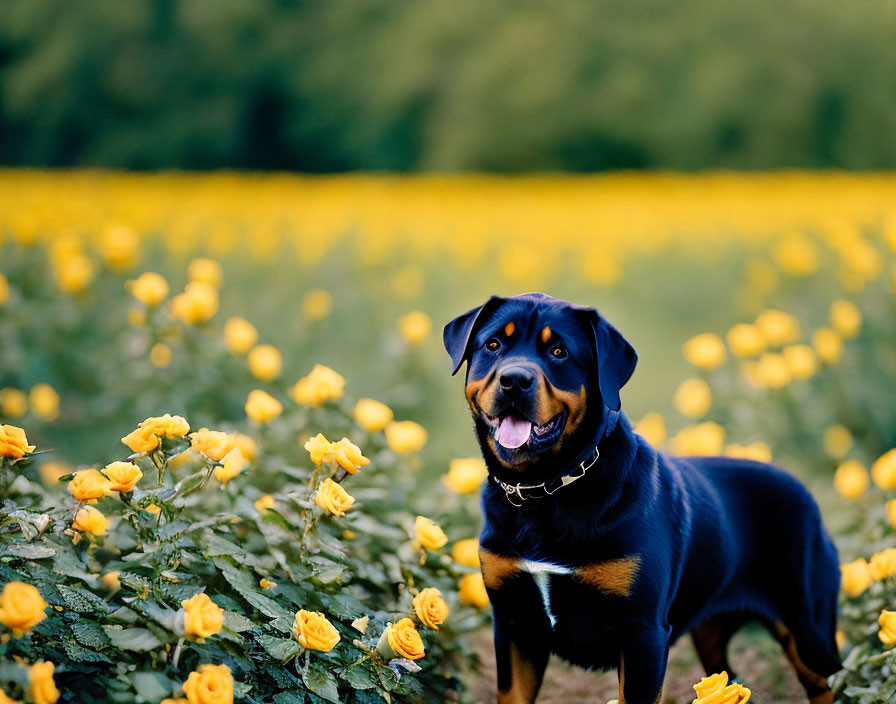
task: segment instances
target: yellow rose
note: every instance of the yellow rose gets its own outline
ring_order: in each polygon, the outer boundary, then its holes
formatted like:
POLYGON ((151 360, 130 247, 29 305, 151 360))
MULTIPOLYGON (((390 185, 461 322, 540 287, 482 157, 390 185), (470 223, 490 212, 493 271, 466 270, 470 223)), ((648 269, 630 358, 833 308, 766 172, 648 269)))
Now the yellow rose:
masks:
POLYGON ((122 442, 131 448, 133 452, 150 452, 159 445, 159 437, 163 436, 171 438, 184 436, 189 432, 190 426, 183 417, 169 414, 157 417, 150 417, 141 422, 136 429, 122 439, 122 442))
POLYGON ((188 267, 188 279, 192 282, 200 282, 215 288, 220 288, 222 277, 222 267, 218 261, 208 258, 195 258, 190 263, 188 267))
POLYGON ((888 548, 871 556, 869 563, 869 568, 872 578, 876 580, 881 580, 896 574, 896 548, 888 548))
POLYGON ((130 448, 134 453, 145 452, 150 452, 160 445, 158 436, 153 433, 151 428, 145 428, 138 427, 130 433, 122 438, 122 442, 130 448))
POLYGON ((282 356, 279 350, 274 346, 267 344, 258 345, 251 349, 248 356, 248 362, 250 373, 255 377, 264 381, 269 381, 275 379, 280 376, 282 369, 282 356))
POLYGON ((150 272, 145 272, 136 279, 128 282, 126 286, 131 294, 147 307, 153 307, 159 305, 167 297, 170 290, 168 283, 165 278, 156 273, 150 272))
POLYGON ((841 336, 831 328, 821 327, 814 332, 812 339, 812 345, 815 349, 818 356, 821 361, 826 364, 834 364, 838 362, 842 356, 843 346, 843 342, 841 336))
POLYGON ((216 466, 213 471, 213 475, 216 480, 224 484, 240 474, 249 464, 248 460, 243 456, 241 451, 237 448, 233 448, 223 457, 223 466, 216 466))
POLYGON ((726 339, 728 346, 733 354, 739 357, 753 357, 758 355, 764 351, 768 343, 762 333, 756 326, 748 324, 736 324, 727 332, 726 339))
POLYGON ((226 347, 231 354, 235 356, 241 356, 247 353, 255 344, 258 338, 258 332, 254 325, 242 317, 232 317, 226 321, 224 328, 224 335, 226 347))
POLYGON ((189 674, 187 681, 182 685, 189 704, 233 704, 233 679, 230 669, 225 665, 204 664, 199 666, 198 670, 189 674))
POLYGON ((889 525, 894 529, 896 529, 896 499, 891 499, 886 504, 886 509, 889 525))
POLYGON ((73 530, 90 533, 96 536, 104 534, 108 529, 110 522, 102 512, 92 506, 82 506, 76 513, 72 526, 73 530))
POLYGON ((9 302, 10 294, 10 287, 8 281, 4 275, 0 272, 0 305, 4 305, 9 302))
POLYGON ((263 390, 256 389, 249 393, 245 406, 245 410, 248 417, 257 423, 264 424, 274 419, 280 415, 283 409, 282 404, 272 396, 263 390))
POLYGON ((275 500, 273 496, 269 495, 265 495, 254 501, 254 507, 259 513, 264 514, 268 510, 274 508, 275 504, 275 500))
POLYGON ((745 704, 751 697, 751 690, 738 683, 728 684, 728 675, 725 671, 704 678, 694 686, 698 698, 694 700, 694 704, 745 704))
POLYGON ((219 632, 223 626, 223 610, 210 599, 207 594, 201 592, 188 599, 182 601, 181 605, 185 612, 184 619, 184 627, 186 635, 196 639, 201 643, 206 638, 219 632))
POLYGON ((217 290, 213 287, 203 282, 195 281, 187 284, 184 291, 170 300, 170 313, 173 317, 181 320, 186 323, 195 325, 206 322, 212 318, 218 310, 219 298, 217 290))
POLYGON ((446 487, 459 494, 468 494, 476 491, 482 482, 489 475, 483 458, 474 458, 451 459, 448 473, 442 476, 442 482, 446 487))
POLYGON ((12 425, 0 425, 0 457, 6 457, 12 459, 18 459, 29 453, 34 452, 35 446, 27 444, 27 439, 23 429, 12 425))
POLYGON ((751 460, 768 463, 772 461, 772 455, 769 446, 763 442, 756 442, 749 445, 742 445, 732 444, 725 447, 723 451, 723 455, 728 457, 751 460))
POLYGON ((896 611, 882 610, 879 619, 880 630, 878 634, 879 638, 888 648, 896 645, 896 611))
POLYGON ((755 380, 761 387, 769 389, 779 389, 783 388, 789 384, 791 380, 791 373, 785 360, 783 355, 774 353, 764 353, 756 363, 754 368, 755 380))
POLYGON ((840 299, 833 302, 830 307, 830 319, 832 326, 836 332, 840 334, 842 338, 847 339, 856 337, 860 333, 862 322, 862 313, 856 305, 849 301, 840 299))
POLYGON ((769 345, 782 345, 794 342, 800 335, 800 329, 799 324, 794 317, 780 310, 765 310, 756 317, 755 324, 769 345))
POLYGON ((78 501, 87 501, 111 495, 111 482, 102 473, 95 469, 88 469, 75 472, 74 477, 69 483, 68 489, 78 501))
POLYGON ((848 453, 853 444, 853 438, 849 430, 841 425, 831 425, 825 431, 823 437, 823 445, 828 455, 835 458, 842 458, 848 453))
POLYGON ((327 652, 333 649, 340 640, 340 635, 336 628, 329 622, 322 612, 313 612, 302 609, 296 613, 293 629, 293 634, 301 645, 306 649, 327 652))
POLYGON ((841 586, 844 593, 847 597, 854 597, 859 595, 865 591, 872 582, 873 578, 868 563, 862 558, 858 558, 852 562, 841 565, 841 586))
POLYGON ((94 265, 90 258, 80 253, 58 261, 55 268, 55 276, 58 287, 64 292, 74 294, 82 292, 93 278, 95 271, 94 265))
POLYGON ((267 578, 262 578, 259 582, 259 586, 264 589, 271 589, 276 587, 277 585, 276 583, 267 578))
POLYGON ((145 310, 137 308, 133 308, 128 311, 127 318, 129 324, 134 327, 143 327, 146 322, 146 314, 145 310))
POLYGON ((705 677, 699 682, 693 686, 698 700, 720 691, 726 687, 728 683, 728 675, 726 671, 722 671, 705 677))
POLYGON ((0 414, 9 418, 17 418, 23 416, 28 410, 28 398, 24 391, 15 388, 7 387, 0 390, 0 414))
POLYGON ((72 468, 67 464, 60 462, 51 460, 40 464, 38 468, 41 478, 47 485, 56 485, 61 477, 72 472, 72 468))
POLYGON ((110 488, 112 491, 125 492, 133 491, 136 485, 143 476, 142 472, 138 466, 132 462, 116 461, 106 466, 101 472, 112 482, 110 488))
POLYGON ((679 455, 695 455, 708 456, 719 455, 723 449, 725 437, 725 429, 717 423, 709 421, 683 428, 678 434, 669 439, 672 451, 679 455))
POLYGON ((309 452, 310 457, 313 463, 319 466, 325 461, 332 459, 334 452, 333 444, 328 441, 322 433, 318 433, 317 435, 309 439, 304 445, 304 449, 309 452))
POLYGON ((302 312, 306 319, 312 322, 318 321, 324 319, 331 313, 333 305, 332 295, 327 291, 322 289, 311 289, 303 296, 302 305, 302 312))
POLYGON ((370 460, 362 455, 360 448, 352 443, 348 438, 344 437, 336 443, 332 443, 332 458, 336 463, 340 467, 350 474, 356 474, 359 468, 365 466, 370 463, 370 460))
POLYGON ((238 448, 246 459, 251 463, 255 461, 257 454, 257 446, 254 440, 249 436, 238 432, 230 433, 230 439, 232 446, 238 448))
POLYGON ((101 245, 103 256, 110 268, 116 271, 123 271, 131 268, 136 265, 138 258, 138 248, 139 242, 137 234, 133 229, 127 226, 115 223, 106 225, 102 235, 101 245))
POLYGON ((226 433, 221 431, 212 431, 206 428, 202 428, 189 435, 191 442, 192 448, 203 455, 210 460, 217 462, 221 461, 231 449, 230 439, 226 433))
POLYGON ((707 413, 712 403, 712 395, 709 385, 701 378, 692 378, 681 383, 673 396, 673 402, 677 410, 682 414, 688 417, 695 418, 701 417, 707 413))
POLYGON ((397 656, 411 660, 417 660, 424 657, 425 653, 422 640, 411 619, 407 617, 401 619, 396 623, 388 626, 384 634, 389 647, 397 656))
POLYGON ((321 508, 329 512, 338 517, 344 516, 345 512, 356 500, 338 483, 329 478, 325 478, 321 483, 316 492, 314 498, 315 503, 321 508))
POLYGON ((14 637, 19 637, 42 621, 46 616, 44 611, 48 605, 42 597, 37 588, 32 585, 16 581, 6 583, 0 595, 0 622, 11 629, 14 637))
POLYGON ((427 550, 436 550, 444 546, 447 542, 447 536, 439 525, 427 518, 422 516, 417 516, 415 522, 415 536, 414 541, 415 545, 415 549, 423 548, 427 550))
POLYGON ((485 608, 490 603, 481 572, 466 575, 459 580, 459 597, 462 603, 479 608, 485 608))
POLYGON ((393 421, 385 427, 386 442, 392 450, 400 455, 420 451, 428 440, 428 433, 422 426, 413 421, 403 421, 399 422, 393 421))
POLYGON ((161 343, 157 343, 151 348, 149 356, 151 363, 156 367, 162 369, 167 368, 171 363, 173 354, 171 349, 167 344, 161 343))
POLYGON ((177 697, 179 698, 167 698, 162 700, 161 704, 190 704, 188 698, 183 698, 177 697))
POLYGON ((651 445, 655 447, 664 441, 667 435, 665 419, 660 413, 650 412, 641 418, 633 427, 633 432, 641 436, 651 445))
POLYGON ((101 580, 106 587, 113 593, 119 591, 121 587, 120 576, 120 571, 112 571, 101 576, 101 580))
POLYGON ((704 333, 693 337, 686 341, 683 346, 683 356, 689 363, 698 368, 709 370, 717 368, 725 362, 727 355, 724 343, 720 337, 713 333, 704 333))
POLYGON ((0 688, 0 704, 24 704, 19 700, 14 700, 9 696, 0 688))
POLYGON ((55 421, 59 414, 59 403, 60 399, 58 394, 49 384, 43 383, 39 383, 32 387, 29 394, 29 402, 32 409, 42 420, 49 422, 55 421))
POLYGON ((452 548, 451 554, 454 561, 460 565, 477 568, 480 568, 479 549, 479 543, 476 538, 458 540, 452 548))
POLYGON ((408 343, 414 346, 419 346, 424 341, 431 331, 432 325, 431 318, 425 312, 419 311, 412 311, 398 319, 397 325, 400 333, 408 343))
POLYGON ((854 460, 850 460, 839 465, 834 474, 833 484, 836 491, 843 497, 849 500, 855 500, 861 497, 867 490, 869 483, 868 473, 864 466, 859 462, 854 460))
POLYGON ((429 587, 422 590, 413 598, 412 602, 415 612, 422 623, 428 627, 438 630, 438 626, 446 620, 449 614, 449 609, 441 593, 438 589, 429 587))
POLYGON ((803 344, 798 344, 785 347, 782 352, 787 367, 792 378, 800 380, 806 379, 815 374, 818 368, 818 360, 815 351, 811 346, 803 344))
POLYGON ((358 400, 354 408, 354 417, 359 426, 369 433, 376 432, 385 428, 388 423, 392 421, 394 416, 393 411, 386 405, 380 402, 370 398, 363 398, 358 400))
POLYGON ((817 249, 812 240, 802 232, 792 232, 781 238, 774 248, 774 259, 781 271, 792 276, 802 277, 811 275, 818 269, 819 261, 817 249))
POLYGON ((873 464, 871 470, 872 479, 877 486, 886 491, 891 491, 896 489, 896 447, 881 455, 873 464))
POLYGON ((29 669, 28 673, 30 698, 34 704, 55 704, 60 697, 60 693, 55 684, 53 676, 55 668, 54 662, 36 661, 29 669))
POLYGON ((291 396, 298 404, 319 407, 326 401, 337 400, 342 397, 345 383, 345 379, 333 369, 320 364, 315 364, 310 373, 298 381, 291 389, 291 396))

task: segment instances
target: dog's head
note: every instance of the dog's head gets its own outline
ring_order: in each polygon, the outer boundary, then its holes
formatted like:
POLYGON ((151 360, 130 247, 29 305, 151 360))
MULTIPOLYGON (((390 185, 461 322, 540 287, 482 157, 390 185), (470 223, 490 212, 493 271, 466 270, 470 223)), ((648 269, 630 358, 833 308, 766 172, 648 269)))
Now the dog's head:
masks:
POLYGON ((490 453, 505 469, 525 471, 537 466, 543 458, 578 451, 608 410, 620 410, 619 391, 632 374, 638 357, 631 345, 592 308, 582 307, 537 292, 508 298, 493 297, 483 305, 464 314, 447 324, 442 338, 453 361, 453 374, 467 361, 466 395, 484 453, 490 453))

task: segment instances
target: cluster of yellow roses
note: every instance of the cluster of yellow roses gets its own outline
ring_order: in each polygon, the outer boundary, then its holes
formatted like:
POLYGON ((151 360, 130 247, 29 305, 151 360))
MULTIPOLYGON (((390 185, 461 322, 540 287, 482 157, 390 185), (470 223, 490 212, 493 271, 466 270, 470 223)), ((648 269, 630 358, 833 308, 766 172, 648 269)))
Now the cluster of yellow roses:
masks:
MULTIPOLYGON (((849 563, 841 565, 841 576, 843 593, 850 598, 861 595, 873 582, 883 580, 896 575, 896 548, 887 548, 871 556, 869 561, 859 558, 849 563)), ((878 634, 882 643, 888 647, 896 646, 896 610, 892 611, 883 609, 879 617, 880 630, 878 634)))
MULTIPOLYGON (((848 500, 856 500, 863 496, 867 490, 872 480, 879 489, 886 491, 896 491, 896 447, 884 453, 872 464, 870 475, 863 464, 856 460, 849 460, 839 465, 834 474, 834 487, 839 494, 848 500)), ((888 514, 891 525, 896 529, 896 500, 892 500, 887 503, 888 514)))
MULTIPOLYGON (((11 629, 13 638, 21 637, 46 618, 45 608, 49 607, 35 586, 14 581, 6 584, 0 594, 0 623, 11 629)), ((28 673, 30 698, 34 704, 54 704, 60 698, 60 693, 55 684, 53 676, 55 665, 50 662, 38 661, 31 665, 28 673)), ((18 704, 4 692, 0 689, 0 704, 18 704)))
POLYGON ((10 419, 20 418, 26 414, 30 408, 39 419, 46 422, 53 422, 59 415, 60 398, 57 391, 49 384, 41 382, 32 386, 28 393, 22 390, 11 387, 0 388, 0 415, 10 419))

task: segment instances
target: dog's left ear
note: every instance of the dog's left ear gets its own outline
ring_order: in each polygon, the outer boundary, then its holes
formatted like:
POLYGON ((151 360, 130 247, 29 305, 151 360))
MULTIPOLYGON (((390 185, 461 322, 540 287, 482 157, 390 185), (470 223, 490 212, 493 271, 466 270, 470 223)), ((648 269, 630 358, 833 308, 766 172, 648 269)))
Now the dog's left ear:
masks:
POLYGON ((637 362, 637 354, 632 346, 615 327, 608 323, 594 308, 582 308, 581 310, 587 318, 592 334, 597 361, 599 389, 606 406, 614 411, 619 411, 621 407, 619 392, 632 375, 637 362))
POLYGON ((486 303, 465 313, 451 321, 443 329, 443 341, 446 349, 451 357, 453 366, 452 375, 456 374, 469 354, 469 346, 474 333, 478 326, 482 324, 500 303, 506 299, 493 295, 486 303))

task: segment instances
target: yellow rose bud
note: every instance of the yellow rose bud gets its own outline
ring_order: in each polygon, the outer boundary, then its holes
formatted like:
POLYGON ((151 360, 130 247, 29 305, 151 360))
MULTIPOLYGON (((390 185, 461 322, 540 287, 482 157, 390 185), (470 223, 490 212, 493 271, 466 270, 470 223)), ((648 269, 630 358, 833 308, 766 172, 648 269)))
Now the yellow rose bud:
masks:
POLYGON ((92 506, 83 506, 77 512, 74 520, 72 524, 73 529, 79 531, 92 534, 96 536, 104 534, 108 529, 110 522, 102 512, 92 506))
POLYGON ((24 391, 15 388, 7 387, 0 390, 0 414, 9 418, 18 418, 26 414, 28 410, 28 398, 24 391))
POLYGON ((818 366, 818 361, 817 356, 813 348, 808 345, 802 344, 797 344, 785 347, 782 352, 786 364, 792 378, 799 380, 807 379, 816 373, 818 366))
POLYGON ((60 697, 60 692, 56 686, 53 678, 55 667, 54 663, 43 661, 36 661, 29 669, 28 675, 29 683, 29 690, 31 701, 35 704, 55 704, 60 697))
POLYGON ((119 591, 121 587, 120 576, 120 571, 112 571, 101 576, 101 580, 106 587, 113 593, 119 591))
POLYGON ((165 300, 169 293, 170 289, 168 283, 165 278, 158 274, 151 272, 145 272, 136 279, 128 282, 126 286, 131 294, 147 307, 153 307, 158 305, 165 300))
POLYGON ((710 456, 719 455, 723 449, 725 437, 725 430, 721 425, 710 421, 686 427, 670 439, 669 443, 673 452, 679 455, 687 455, 710 456))
POLYGON ((432 325, 431 317, 422 311, 413 311, 400 317, 397 324, 399 331, 406 341, 413 346, 418 346, 422 344, 431 331, 432 325))
POLYGON ((0 622, 11 629, 14 637, 19 637, 42 621, 47 616, 44 612, 48 605, 42 597, 37 588, 32 585, 16 581, 6 583, 0 595, 0 622))
POLYGON ((801 334, 799 324, 794 317, 780 310, 766 310, 759 314, 756 319, 755 324, 769 345, 782 345, 791 343, 797 340, 801 334))
POLYGON ((838 459, 844 457, 849 451, 853 444, 853 438, 849 430, 841 425, 832 425, 825 430, 823 437, 823 445, 828 455, 838 459))
POLYGON ((245 406, 245 410, 248 417, 254 421, 261 424, 269 422, 277 417, 282 413, 283 407, 279 401, 263 390, 256 389, 249 393, 245 406))
POLYGON ((784 236, 777 244, 774 249, 774 261, 783 272, 792 276, 802 277, 811 275, 818 269, 819 261, 817 249, 812 240, 802 232, 793 232, 784 236))
POLYGON ((397 656, 411 660, 416 660, 424 657, 425 653, 422 640, 411 619, 406 617, 387 627, 385 634, 389 646, 397 656))
POLYGON ((871 556, 869 563, 869 568, 871 575, 874 580, 881 580, 896 574, 896 548, 888 548, 871 556))
POLYGON ((317 435, 309 439, 304 445, 304 449, 309 452, 310 457, 313 463, 319 466, 325 461, 332 459, 335 451, 332 443, 329 442, 322 433, 318 433, 317 435))
POLYGON ((210 599, 207 594, 201 592, 186 600, 182 601, 181 605, 185 612, 184 619, 184 627, 186 635, 196 639, 201 643, 206 638, 219 632, 223 626, 223 610, 210 599))
POLYGON ((386 426, 385 433, 388 446, 395 452, 399 454, 406 454, 420 451, 428 440, 428 433, 422 426, 413 421, 403 421, 399 422, 393 421, 386 426))
POLYGON ((94 499, 110 496, 112 483, 102 473, 95 469, 88 469, 75 472, 74 477, 69 483, 68 488, 74 497, 79 501, 88 501, 94 499))
POLYGON ((189 674, 187 681, 182 685, 189 704, 233 704, 233 679, 230 669, 225 665, 204 664, 199 666, 198 670, 189 674))
POLYGON ((301 645, 306 649, 327 652, 333 649, 340 640, 340 635, 336 628, 329 622, 322 612, 313 612, 302 609, 296 613, 293 629, 293 634, 301 645))
POLYGON ((370 463, 370 460, 362 455, 360 448, 352 443, 348 438, 344 437, 336 443, 332 443, 332 458, 336 464, 350 474, 356 474, 359 468, 365 466, 370 463))
POLYGON ((471 458, 455 459, 451 460, 448 473, 442 476, 442 483, 451 490, 459 494, 468 494, 476 491, 484 479, 489 475, 484 460, 475 457, 471 458))
POLYGON ((282 369, 282 356, 280 352, 276 347, 266 344, 255 346, 249 353, 248 358, 248 362, 250 373, 255 377, 264 381, 270 381, 280 376, 282 369))
POLYGON ((415 522, 415 536, 414 540, 416 548, 422 547, 427 550, 436 550, 444 546, 447 542, 447 536, 439 525, 427 518, 422 516, 417 516, 415 522))
POLYGON ((851 460, 841 464, 836 470, 834 475, 833 484, 836 491, 843 497, 849 500, 855 500, 861 497, 866 491, 869 485, 869 481, 868 472, 862 464, 855 460, 851 460))
POLYGON ((226 433, 221 431, 212 431, 206 428, 202 428, 190 434, 192 448, 210 460, 217 462, 222 460, 231 448, 230 439, 226 433))
POLYGON ((734 355, 740 357, 753 357, 762 353, 768 344, 764 336, 758 328, 749 324, 737 324, 730 329, 725 337, 729 348, 734 355))
POLYGON ((347 530, 343 531, 342 537, 346 540, 351 540, 355 539, 356 535, 353 531, 347 529, 347 530))
POLYGON ((890 491, 896 489, 896 447, 881 455, 873 464, 871 470, 871 475, 874 482, 881 490, 890 491))
POLYGON ((742 445, 732 444, 725 447, 723 451, 723 455, 729 457, 768 463, 772 460, 771 450, 767 444, 762 442, 756 442, 749 445, 742 445))
POLYGON ((479 608, 484 608, 489 605, 489 600, 482 575, 481 573, 467 574, 459 580, 459 597, 462 603, 479 608))
POLYGON ((314 497, 315 503, 321 508, 329 512, 338 517, 344 516, 345 512, 355 501, 341 485, 329 478, 325 478, 321 483, 314 497))
POLYGON ((208 258, 196 258, 191 261, 188 267, 188 279, 192 282, 200 282, 215 288, 220 288, 222 277, 222 267, 218 261, 208 258))
POLYGON ((331 313, 333 305, 332 295, 327 291, 322 289, 311 289, 303 296, 302 305, 302 310, 303 314, 308 321, 315 322, 324 319, 331 313))
POLYGON ((39 383, 32 387, 29 394, 29 402, 32 409, 42 420, 49 422, 56 420, 59 414, 59 406, 60 398, 58 394, 49 384, 43 383, 39 383))
POLYGON ((440 591, 434 588, 424 588, 413 598, 412 602, 416 615, 425 626, 438 630, 438 626, 446 620, 449 614, 449 609, 440 591))
POLYGON ((641 436, 651 445, 655 447, 660 445, 665 439, 667 434, 665 420, 661 414, 653 412, 649 412, 643 417, 633 426, 633 432, 641 436))
POLYGON ((171 364, 173 354, 171 347, 163 343, 157 343, 151 348, 149 356, 151 363, 156 367, 161 369, 166 368, 171 364))
POLYGON ((240 474, 249 464, 249 463, 238 448, 234 448, 225 455, 222 466, 217 466, 213 471, 214 478, 218 481, 224 484, 240 474))
POLYGON ((278 585, 267 578, 262 578, 259 582, 259 586, 264 589, 270 589, 274 588, 278 585))
POLYGON ((842 338, 847 339, 856 337, 860 333, 862 322, 862 313, 856 305, 849 301, 840 299, 833 302, 830 308, 830 319, 832 326, 836 332, 840 334, 842 338))
POLYGON ((844 593, 847 597, 854 597, 859 595, 865 591, 872 582, 872 577, 869 564, 862 558, 858 558, 852 562, 841 565, 841 586, 844 593))
POLYGON ((693 686, 698 700, 720 691, 726 687, 728 683, 728 675, 726 671, 722 671, 705 677, 699 682, 693 686))
POLYGON ((896 529, 896 499, 891 499, 886 504, 886 508, 888 521, 890 525, 893 529, 896 529))
POLYGON ((769 389, 779 389, 783 388, 789 384, 791 380, 791 374, 783 355, 774 353, 765 353, 760 358, 754 367, 755 379, 761 387, 769 389))
POLYGON ((843 346, 843 342, 841 336, 831 328, 821 327, 814 332, 812 339, 812 345, 815 349, 818 356, 821 361, 826 364, 834 364, 838 362, 842 356, 843 346))
POLYGON ((363 398, 358 400, 354 408, 354 417, 359 426, 369 433, 376 432, 385 428, 388 423, 392 421, 394 416, 393 411, 386 405, 373 399, 367 398, 363 398))
POLYGON ((317 363, 308 375, 300 379, 291 389, 291 396, 298 404, 319 407, 326 401, 337 400, 342 397, 345 383, 345 379, 333 369, 317 363))
POLYGON ((241 356, 245 354, 254 346, 258 339, 258 332, 254 325, 242 317, 232 317, 226 321, 224 328, 224 335, 226 347, 231 354, 235 356, 241 356))
POLYGON ((264 514, 268 510, 274 508, 275 504, 275 500, 273 496, 269 495, 265 495, 254 501, 254 507, 259 513, 264 514))
POLYGON ((896 645, 896 611, 882 610, 879 619, 880 630, 878 634, 880 641, 889 648, 896 645))
POLYGON ((23 429, 12 425, 0 425, 0 457, 6 457, 12 459, 19 459, 25 455, 33 452, 36 446, 32 445, 28 445, 26 436, 23 429))
POLYGON ((673 402, 677 410, 687 417, 698 418, 706 414, 711 406, 712 402, 712 395, 709 386, 703 379, 693 378, 685 381, 680 384, 673 397, 673 402))
POLYGON ((704 333, 691 338, 683 344, 683 356, 689 363, 698 368, 709 370, 717 368, 725 362, 727 355, 724 343, 720 337, 713 333, 704 333))
POLYGON ((161 507, 158 506, 154 503, 150 503, 143 509, 147 512, 154 515, 158 515, 161 511, 161 507))
POLYGON ((177 295, 170 300, 170 313, 173 317, 181 320, 186 323, 194 325, 204 323, 211 319, 218 310, 219 298, 217 290, 206 283, 195 281, 187 284, 184 292, 177 295))
POLYGON ((110 464, 105 467, 102 472, 111 482, 110 488, 112 491, 125 492, 133 491, 136 485, 142 477, 143 473, 137 465, 131 462, 116 461, 110 464))
POLYGON ((103 256, 110 268, 116 271, 123 271, 131 268, 136 265, 138 259, 139 245, 138 234, 131 228, 117 223, 113 223, 106 226, 102 236, 101 247, 103 256))
POLYGON ((479 543, 476 538, 458 540, 452 548, 451 554, 454 561, 458 564, 464 566, 478 568, 480 567, 479 550, 479 543))

